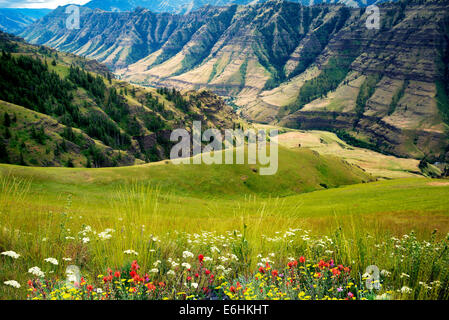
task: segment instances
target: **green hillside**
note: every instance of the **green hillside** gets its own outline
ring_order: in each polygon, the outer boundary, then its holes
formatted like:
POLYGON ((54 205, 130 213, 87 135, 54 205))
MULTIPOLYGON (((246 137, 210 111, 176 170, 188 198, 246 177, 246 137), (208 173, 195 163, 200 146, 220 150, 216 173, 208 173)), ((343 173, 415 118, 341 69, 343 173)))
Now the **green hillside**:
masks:
POLYGON ((373 178, 357 167, 349 164, 336 157, 330 156, 321 156, 316 152, 308 150, 291 150, 281 147, 279 151, 279 168, 277 174, 270 176, 261 176, 258 171, 259 165, 176 165, 166 161, 145 165, 115 168, 84 169, 70 168, 31 168, 7 165, 0 165, 0 170, 4 176, 10 174, 30 179, 46 193, 71 192, 77 192, 81 190, 92 190, 96 194, 105 194, 113 191, 118 185, 127 185, 136 182, 143 182, 180 195, 223 197, 235 196, 240 197, 253 194, 264 195, 282 196, 351 184, 371 181, 373 178))
POLYGON ((242 123, 232 111, 218 96, 206 91, 199 92, 191 91, 182 93, 173 89, 148 89, 131 85, 125 82, 114 79, 105 66, 93 61, 40 46, 29 45, 19 38, 0 32, 0 132, 1 161, 7 163, 36 166, 99 167, 109 167, 138 164, 156 161, 167 158, 171 143, 169 139, 170 130, 175 127, 188 127, 196 119, 202 119, 204 127, 215 128, 232 128, 242 123))

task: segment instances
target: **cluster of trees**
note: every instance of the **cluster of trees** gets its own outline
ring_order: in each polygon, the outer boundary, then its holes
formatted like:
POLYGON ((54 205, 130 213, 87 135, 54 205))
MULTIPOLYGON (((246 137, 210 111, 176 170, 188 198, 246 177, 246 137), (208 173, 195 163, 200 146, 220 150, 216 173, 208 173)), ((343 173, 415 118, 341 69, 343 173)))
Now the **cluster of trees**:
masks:
POLYGON ((349 133, 343 130, 338 129, 336 130, 330 130, 333 132, 342 140, 351 145, 357 147, 367 149, 369 149, 383 154, 390 155, 390 153, 384 150, 387 148, 382 148, 382 145, 381 145, 378 140, 375 144, 373 143, 366 142, 358 139, 354 137, 349 133))
POLYGON ((174 119, 174 115, 171 111, 166 108, 164 103, 159 101, 159 98, 156 96, 152 96, 154 95, 150 92, 149 92, 145 94, 145 98, 141 103, 150 109, 159 113, 167 120, 171 120, 174 119))
POLYGON ((96 101, 99 105, 103 101, 106 90, 106 86, 103 80, 100 76, 94 76, 78 67, 70 66, 69 72, 68 79, 73 83, 85 89, 96 101))
POLYGON ((73 121, 79 120, 79 110, 71 104, 73 97, 71 90, 73 90, 73 86, 70 82, 63 80, 55 73, 49 71, 47 66, 40 61, 26 56, 13 57, 10 53, 3 51, 0 57, 0 99, 43 113, 55 116, 65 116, 66 120, 73 121))
POLYGON ((398 104, 399 100, 403 97, 405 90, 408 86, 409 85, 409 81, 405 79, 402 85, 396 93, 395 91, 395 93, 390 104, 388 112, 388 115, 390 115, 394 113, 398 104))
POLYGON ((45 141, 48 137, 45 133, 43 126, 40 126, 39 129, 35 130, 37 129, 33 126, 31 129, 31 138, 37 142, 42 145, 45 144, 45 141))
POLYGON ((352 59, 348 57, 340 57, 334 58, 333 56, 329 61, 320 74, 316 77, 305 82, 303 86, 301 87, 297 101, 290 108, 292 112, 302 108, 306 104, 318 98, 321 98, 331 91, 336 89, 346 76, 349 70, 350 63, 352 62, 352 59))
POLYGON ((101 76, 94 77, 89 73, 77 67, 71 67, 67 79, 61 79, 55 72, 49 71, 48 66, 39 60, 24 56, 14 57, 9 53, 3 51, 0 57, 0 99, 52 116, 67 126, 80 128, 84 130, 92 137, 100 140, 110 147, 126 150, 131 144, 129 135, 122 132, 116 123, 125 119, 129 109, 113 87, 108 91, 101 76), (81 114, 80 109, 73 101, 73 90, 83 87, 114 121, 94 109, 90 110, 86 103, 85 107, 89 110, 87 114, 81 114))
POLYGON ((181 93, 174 88, 171 89, 164 87, 157 89, 157 92, 162 95, 169 101, 173 102, 176 108, 177 108, 185 112, 189 112, 189 102, 182 97, 181 93))
POLYGON ((376 85, 382 77, 381 74, 370 74, 372 75, 368 75, 360 87, 358 95, 356 100, 356 104, 355 109, 358 119, 360 119, 365 111, 366 104, 369 98, 374 94, 376 85))

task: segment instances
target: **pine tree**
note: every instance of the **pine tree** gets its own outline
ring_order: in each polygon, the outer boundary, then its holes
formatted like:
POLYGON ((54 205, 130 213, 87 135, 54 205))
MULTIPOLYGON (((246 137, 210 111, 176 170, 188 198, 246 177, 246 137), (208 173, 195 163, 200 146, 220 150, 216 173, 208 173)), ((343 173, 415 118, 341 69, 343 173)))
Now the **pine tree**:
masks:
POLYGON ((22 151, 20 151, 19 161, 19 165, 26 166, 26 164, 24 160, 22 151))
POLYGON ((67 167, 73 168, 74 166, 73 162, 71 158, 69 158, 66 164, 67 167))
POLYGON ((9 163, 9 157, 7 151, 6 146, 3 141, 4 140, 0 139, 0 162, 3 163, 9 163))
POLYGON ((10 131, 8 127, 6 127, 5 132, 5 139, 10 139, 11 137, 12 136, 10 131))
POLYGON ((6 112, 5 111, 4 118, 4 126, 6 127, 10 127, 11 123, 11 120, 9 114, 6 112))

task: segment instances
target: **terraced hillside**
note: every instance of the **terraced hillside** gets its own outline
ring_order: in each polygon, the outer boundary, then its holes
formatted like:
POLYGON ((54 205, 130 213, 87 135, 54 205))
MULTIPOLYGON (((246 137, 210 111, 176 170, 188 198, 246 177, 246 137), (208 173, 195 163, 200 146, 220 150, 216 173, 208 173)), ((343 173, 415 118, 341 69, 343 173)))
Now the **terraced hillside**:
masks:
POLYGON ((141 8, 131 12, 109 12, 82 8, 81 29, 69 31, 63 27, 64 8, 58 9, 25 31, 23 35, 27 40, 94 58, 105 63, 124 79, 135 83, 153 86, 173 86, 179 89, 192 89, 207 88, 229 99, 230 103, 240 108, 241 115, 250 120, 265 123, 275 123, 296 128, 338 130, 382 152, 437 161, 446 161, 448 156, 448 115, 449 109, 447 79, 449 4, 446 0, 427 1, 406 0, 395 3, 380 3, 381 25, 379 30, 366 28, 368 14, 362 9, 339 5, 325 5, 303 6, 297 3, 281 1, 268 1, 247 6, 233 5, 221 7, 207 6, 186 15, 158 14, 141 8))

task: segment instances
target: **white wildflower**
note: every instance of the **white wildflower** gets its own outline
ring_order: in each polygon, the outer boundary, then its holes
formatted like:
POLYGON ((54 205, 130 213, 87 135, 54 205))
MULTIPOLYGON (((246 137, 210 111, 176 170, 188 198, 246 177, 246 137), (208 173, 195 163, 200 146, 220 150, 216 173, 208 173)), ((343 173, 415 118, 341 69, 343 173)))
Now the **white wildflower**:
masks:
POLYGON ((45 273, 41 271, 42 270, 38 267, 37 266, 30 268, 28 271, 28 273, 32 274, 38 277, 44 277, 45 275, 45 273))
POLYGON ((14 287, 15 288, 20 288, 21 286, 17 281, 13 280, 8 280, 10 281, 5 281, 4 284, 10 286, 14 287))
POLYGON ((385 277, 389 277, 391 274, 392 273, 386 270, 381 270, 380 274, 385 277))
POLYGON ((411 293, 412 291, 412 289, 406 286, 404 286, 400 289, 401 293, 406 294, 411 293))
POLYGON ((191 257, 194 257, 194 254, 188 251, 183 251, 183 254, 182 255, 184 259, 191 257))
POLYGON ((220 265, 216 266, 216 268, 217 270, 221 270, 225 271, 225 267, 223 265, 220 265))
POLYGON ((49 257, 51 258, 48 258, 44 259, 44 261, 50 263, 54 265, 58 265, 58 263, 57 259, 53 258, 49 257))
POLYGON ((9 256, 10 257, 14 259, 16 259, 20 257, 20 254, 15 253, 17 252, 11 251, 4 251, 6 252, 2 252, 1 255, 9 256))
POLYGON ((212 252, 216 252, 220 253, 220 251, 216 246, 212 246, 211 249, 212 252))
POLYGON ((153 266, 157 267, 160 263, 161 265, 161 261, 159 260, 157 260, 157 261, 153 263, 153 266))
POLYGON ((98 237, 102 240, 107 240, 112 238, 112 236, 109 232, 105 231, 101 232, 98 235, 98 237))
POLYGON ((130 255, 135 255, 137 256, 138 254, 139 253, 131 249, 127 249, 129 250, 125 250, 124 253, 130 255))

